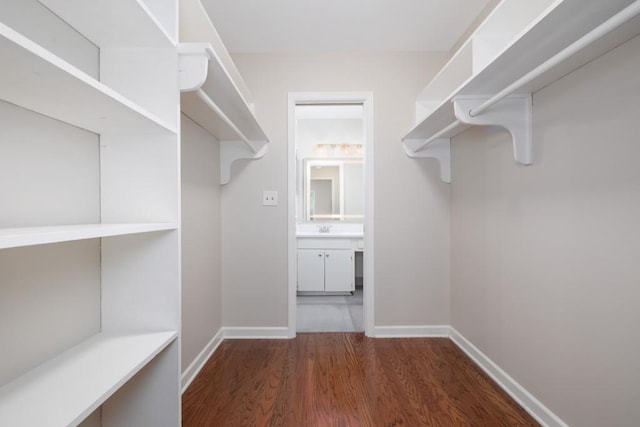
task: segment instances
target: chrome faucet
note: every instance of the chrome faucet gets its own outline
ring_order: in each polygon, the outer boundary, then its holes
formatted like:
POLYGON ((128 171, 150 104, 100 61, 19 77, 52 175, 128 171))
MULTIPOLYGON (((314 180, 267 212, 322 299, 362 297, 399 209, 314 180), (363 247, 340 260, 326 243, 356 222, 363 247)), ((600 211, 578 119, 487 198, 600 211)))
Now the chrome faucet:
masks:
POLYGON ((331 225, 319 225, 318 227, 318 231, 321 233, 329 233, 331 229, 331 225))

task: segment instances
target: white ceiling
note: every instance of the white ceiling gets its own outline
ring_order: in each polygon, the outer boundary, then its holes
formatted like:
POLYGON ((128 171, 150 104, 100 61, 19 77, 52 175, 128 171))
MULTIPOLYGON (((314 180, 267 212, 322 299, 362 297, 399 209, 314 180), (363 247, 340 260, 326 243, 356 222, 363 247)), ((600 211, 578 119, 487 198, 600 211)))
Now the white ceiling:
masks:
POLYGON ((406 51, 448 51, 490 0, 201 0, 228 50, 233 53, 287 52, 406 51))

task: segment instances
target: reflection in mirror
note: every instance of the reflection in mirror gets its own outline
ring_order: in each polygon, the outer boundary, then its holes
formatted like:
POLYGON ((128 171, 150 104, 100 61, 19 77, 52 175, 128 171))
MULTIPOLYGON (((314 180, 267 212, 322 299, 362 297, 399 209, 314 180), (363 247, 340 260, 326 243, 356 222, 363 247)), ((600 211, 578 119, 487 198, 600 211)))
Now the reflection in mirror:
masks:
POLYGON ((314 158, 304 160, 304 221, 346 221, 361 222, 363 218, 363 162, 361 158, 354 158, 342 159, 330 158, 322 159, 314 158))
POLYGON ((305 104, 296 106, 295 115, 296 179, 295 214, 297 223, 312 222, 318 224, 343 222, 362 223, 364 219, 364 179, 365 129, 363 117, 363 106, 359 104, 305 104))

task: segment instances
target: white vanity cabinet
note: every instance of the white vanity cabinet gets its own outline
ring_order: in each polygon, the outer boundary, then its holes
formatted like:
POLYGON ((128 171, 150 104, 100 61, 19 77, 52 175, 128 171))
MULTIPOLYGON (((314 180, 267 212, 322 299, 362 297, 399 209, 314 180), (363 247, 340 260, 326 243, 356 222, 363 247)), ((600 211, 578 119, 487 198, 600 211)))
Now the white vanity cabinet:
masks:
POLYGON ((298 292, 330 293, 343 293, 355 291, 355 250, 362 239, 324 238, 299 238, 297 254, 297 286, 298 292))
POLYGON ((324 250, 316 249, 299 249, 297 256, 297 288, 299 292, 323 292, 325 288, 325 254, 324 250))
POLYGON ((319 249, 298 249, 298 291, 305 292, 350 292, 355 289, 354 274, 354 250, 340 249, 327 250, 319 249))
POLYGON ((345 291, 350 292, 355 290, 355 271, 354 254, 353 250, 325 250, 325 263, 324 280, 325 278, 324 288, 325 292, 340 292, 345 291))

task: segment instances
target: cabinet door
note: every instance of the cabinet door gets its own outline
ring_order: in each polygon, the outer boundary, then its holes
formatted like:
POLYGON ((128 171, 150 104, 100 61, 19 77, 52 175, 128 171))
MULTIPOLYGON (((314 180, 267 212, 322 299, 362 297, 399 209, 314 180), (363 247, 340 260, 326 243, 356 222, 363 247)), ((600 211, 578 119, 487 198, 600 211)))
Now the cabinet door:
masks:
POLYGON ((324 291, 324 250, 308 249, 298 249, 297 271, 298 291, 324 291))
POLYGON ((325 291, 330 292, 354 291, 354 263, 353 250, 325 250, 325 291))

